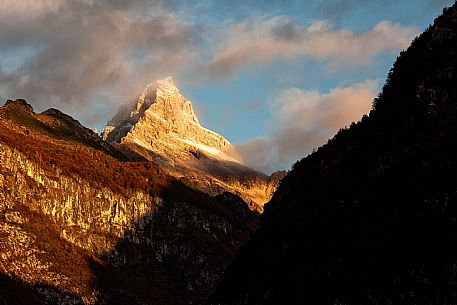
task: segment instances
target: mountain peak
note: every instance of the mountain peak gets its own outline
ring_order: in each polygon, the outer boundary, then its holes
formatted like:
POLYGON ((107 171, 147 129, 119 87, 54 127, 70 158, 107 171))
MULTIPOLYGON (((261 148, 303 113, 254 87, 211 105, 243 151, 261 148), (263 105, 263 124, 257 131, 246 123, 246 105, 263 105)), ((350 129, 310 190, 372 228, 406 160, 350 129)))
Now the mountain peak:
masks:
POLYGON ((197 117, 194 112, 191 101, 182 95, 174 83, 171 76, 155 81, 148 85, 136 99, 120 106, 117 114, 108 123, 102 133, 102 137, 109 142, 132 142, 152 151, 161 150, 156 153, 161 154, 173 152, 181 156, 192 151, 203 151, 211 155, 226 158, 234 161, 223 153, 232 146, 225 138, 216 133, 201 126, 197 117))
POLYGON ((262 205, 270 199, 279 179, 270 180, 262 173, 257 172, 243 165, 241 158, 233 146, 223 136, 201 126, 194 112, 191 101, 181 94, 170 76, 153 82, 147 86, 137 98, 120 106, 118 112, 102 131, 101 137, 108 142, 114 142, 115 147, 134 160, 146 160, 153 161, 168 172, 172 176, 179 178, 185 183, 213 195, 228 191, 241 196, 253 210, 262 211, 262 205))
POLYGON ((228 191, 243 198, 252 210, 263 211, 262 205, 268 201, 279 183, 280 176, 270 179, 262 173, 253 170, 243 164, 241 158, 235 148, 222 136, 215 132, 201 126, 194 112, 191 101, 181 94, 171 78, 167 77, 153 82, 147 86, 137 98, 120 106, 118 112, 102 131, 101 136, 105 140, 112 143, 115 147, 133 160, 144 160, 153 161, 171 175, 178 178, 184 183, 207 193, 213 196, 228 191))
POLYGON ((8 100, 6 101, 4 106, 7 107, 12 107, 10 106, 17 107, 30 114, 33 114, 34 112, 33 108, 28 102, 23 99, 17 99, 15 100, 8 100))
POLYGON ((144 90, 142 94, 146 96, 147 95, 152 93, 156 93, 156 95, 158 91, 163 94, 167 95, 167 94, 171 96, 175 93, 179 94, 179 90, 173 80, 171 76, 169 76, 163 79, 154 81, 147 86, 144 90))
POLYGON ((50 108, 46 110, 42 112, 41 111, 41 115, 49 116, 64 120, 66 122, 76 126, 83 127, 78 120, 75 119, 69 115, 64 113, 61 111, 55 108, 50 108))
MULTIPOLYGON (((163 79, 154 81, 147 86, 138 97, 138 98, 130 102, 132 106, 134 113, 143 116, 145 111, 151 106, 153 102, 159 99, 163 101, 167 100, 167 103, 171 103, 175 102, 180 103, 182 99, 186 99, 180 94, 178 87, 175 85, 171 76, 169 76, 163 79), (170 98, 173 96, 180 97, 178 98, 170 98)), ((199 123, 195 116, 196 123, 199 123)))
POLYGON ((156 84, 158 87, 163 86, 176 86, 173 81, 173 78, 170 76, 168 76, 163 79, 154 81, 152 84, 156 84))

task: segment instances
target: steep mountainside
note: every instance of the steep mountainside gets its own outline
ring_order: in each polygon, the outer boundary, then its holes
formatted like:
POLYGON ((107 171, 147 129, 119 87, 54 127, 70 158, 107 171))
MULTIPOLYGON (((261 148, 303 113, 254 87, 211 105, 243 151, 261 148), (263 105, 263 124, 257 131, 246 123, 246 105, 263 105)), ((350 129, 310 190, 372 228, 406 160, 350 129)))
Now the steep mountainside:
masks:
POLYGON ((7 101, 0 111, 0 304, 202 304, 213 290, 238 248, 249 238, 257 224, 257 217, 239 197, 230 194, 213 198, 187 187, 150 162, 121 162, 126 158, 115 149, 70 117, 54 109, 38 114, 23 100, 7 101))
POLYGON ((250 206, 254 210, 262 211, 263 204, 269 200, 275 189, 276 178, 270 184, 270 178, 243 165, 233 146, 224 138, 218 134, 201 126, 193 110, 191 102, 181 94, 169 76, 168 78, 149 84, 138 98, 120 106, 118 112, 102 131, 102 138, 114 145, 127 156, 135 160, 150 160, 155 162, 173 176, 181 178, 183 182, 192 187, 206 192, 213 195, 228 191, 241 196, 250 206))
POLYGON ((266 206, 260 228, 229 269, 214 302, 218 304, 457 304, 457 8, 455 4, 434 22, 397 60, 380 95, 374 102, 373 110, 359 122, 340 132, 316 152, 297 163, 266 206))

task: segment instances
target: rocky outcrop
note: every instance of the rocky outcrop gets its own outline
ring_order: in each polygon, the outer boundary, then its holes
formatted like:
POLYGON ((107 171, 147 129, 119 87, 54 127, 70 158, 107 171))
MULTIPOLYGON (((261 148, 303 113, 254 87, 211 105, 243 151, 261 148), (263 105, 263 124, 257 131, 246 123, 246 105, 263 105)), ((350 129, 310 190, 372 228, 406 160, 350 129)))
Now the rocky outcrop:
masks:
POLYGON ((23 111, 29 114, 34 114, 33 107, 29 104, 23 99, 17 99, 15 100, 7 100, 5 103, 4 107, 15 107, 19 108, 23 111))
POLYGON ((149 84, 138 98, 120 106, 117 113, 104 129, 102 133, 102 138, 109 142, 114 142, 116 147, 126 155, 137 160, 152 160, 162 167, 167 169, 170 174, 183 179, 187 184, 213 195, 228 191, 241 196, 255 210, 262 211, 263 204, 269 200, 275 187, 268 183, 269 177, 244 165, 234 147, 223 137, 216 133, 201 126, 193 110, 191 102, 181 94, 169 76, 168 78, 149 84))
POLYGON ((24 289, 34 298, 44 298, 48 304, 183 304, 204 302, 213 289, 237 250, 249 237, 256 228, 257 218, 243 202, 239 202, 237 213, 243 213, 243 218, 229 209, 223 198, 213 198, 185 186, 149 163, 123 163, 110 155, 105 145, 97 145, 91 140, 87 143, 72 140, 88 131, 77 124, 69 117, 53 110, 38 115, 18 102, 0 108, 0 228, 0 279, 7 278, 7 283, 16 283, 13 294, 0 295, 0 300, 15 300, 14 291, 24 289), (53 132, 57 116, 73 126, 67 139, 53 132))
MULTIPOLYGON (((58 170, 51 172, 46 171, 36 164, 30 161, 19 152, 0 143, 0 206, 4 236, 0 240, 0 249, 2 260, 0 272, 11 277, 33 286, 46 285, 55 288, 64 300, 67 295, 75 295, 85 299, 84 303, 91 304, 97 303, 96 291, 86 291, 74 276, 60 272, 53 267, 56 261, 46 256, 46 247, 47 239, 61 238, 67 241, 77 249, 83 249, 101 258, 114 250, 118 239, 124 237, 137 218, 147 217, 158 204, 160 199, 155 199, 141 192, 132 192, 127 198, 102 187, 96 188, 90 186, 88 182, 60 175, 58 170), (33 229, 28 231, 27 227, 32 226, 30 212, 36 215, 44 215, 48 221, 52 221, 52 230, 57 230, 57 236, 51 236, 41 241, 33 229)), ((130 235, 129 238, 138 239, 138 236, 130 235)))

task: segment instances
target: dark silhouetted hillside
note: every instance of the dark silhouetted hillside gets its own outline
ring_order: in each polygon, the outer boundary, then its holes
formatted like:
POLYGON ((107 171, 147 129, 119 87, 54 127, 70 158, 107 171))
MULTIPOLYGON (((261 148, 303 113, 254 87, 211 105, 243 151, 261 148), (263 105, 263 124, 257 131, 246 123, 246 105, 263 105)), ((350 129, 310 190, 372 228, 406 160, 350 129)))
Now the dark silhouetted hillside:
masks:
POLYGON ((457 304, 457 5, 448 9, 398 58, 389 74, 382 92, 375 101, 370 115, 344 129, 316 152, 298 162, 284 179, 271 201, 266 206, 260 227, 252 241, 245 246, 228 271, 214 303, 223 304, 457 304))

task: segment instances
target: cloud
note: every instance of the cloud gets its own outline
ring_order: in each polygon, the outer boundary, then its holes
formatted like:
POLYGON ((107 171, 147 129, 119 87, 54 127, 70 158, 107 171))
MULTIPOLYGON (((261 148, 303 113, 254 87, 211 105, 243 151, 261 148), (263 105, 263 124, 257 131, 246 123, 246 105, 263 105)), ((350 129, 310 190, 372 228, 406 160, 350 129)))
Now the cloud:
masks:
POLYGON ((352 122, 357 121, 371 109, 372 101, 378 90, 376 81, 368 80, 362 83, 357 83, 349 87, 331 89, 328 93, 321 93, 317 91, 304 91, 298 88, 290 88, 282 90, 271 102, 271 109, 273 116, 273 128, 267 137, 257 139, 236 145, 245 163, 259 170, 269 173, 276 170, 289 168, 292 163, 301 158, 323 144, 341 128, 348 125, 352 122))
POLYGON ((208 63, 202 63, 199 68, 202 73, 207 73, 210 77, 224 77, 229 76, 238 70, 255 65, 264 65, 279 60, 309 59, 325 63, 329 68, 352 67, 369 63, 376 55, 387 52, 396 52, 408 46, 413 37, 417 34, 417 29, 388 21, 381 21, 369 32, 356 32, 346 29, 335 30, 329 22, 320 20, 314 21, 308 26, 301 26, 287 16, 277 16, 268 19, 255 17, 228 26, 228 30, 224 31, 223 36, 208 63))
MULTIPOLYGON (((0 0, 0 96, 5 99, 22 97, 28 100, 39 110, 50 107, 57 107, 81 120, 84 124, 93 125, 109 119, 116 110, 118 103, 136 95, 151 81, 170 75, 191 82, 195 80, 225 77, 254 66, 268 65, 277 61, 293 62, 297 60, 316 61, 329 68, 351 67, 369 63, 376 55, 386 52, 396 52, 407 45, 416 32, 414 28, 387 21, 380 22, 372 30, 365 32, 354 32, 347 29, 337 29, 327 21, 315 21, 305 27, 287 16, 261 17, 252 12, 253 7, 262 8, 262 12, 276 13, 285 6, 280 0, 269 0, 260 4, 254 1, 241 1, 203 2, 196 4, 186 4, 178 1, 179 5, 172 6, 173 1, 153 0, 0 0), (222 8, 230 7, 234 10, 222 21, 212 22, 193 13, 192 8, 204 5, 212 13, 222 8), (241 21, 235 20, 251 16, 241 21)), ((298 1, 290 1, 288 5, 304 5, 298 1)))
POLYGON ((46 13, 46 12, 59 10, 58 9, 64 4, 64 0, 23 0, 19 1, 13 0, 1 0, 0 3, 2 9, 0 12, 0 16, 4 17, 7 16, 13 16, 17 17, 26 16, 28 17, 46 13))
POLYGON ((0 0, 0 56, 2 57, 0 69, 0 91, 5 97, 12 98, 22 97, 28 99, 39 108, 54 106, 62 109, 90 123, 99 120, 99 115, 91 111, 92 104, 96 101, 104 105, 105 112, 114 113, 117 104, 127 97, 136 95, 147 83, 170 74, 176 74, 182 64, 189 62, 195 54, 187 23, 164 9, 159 1, 83 0, 0 0), (26 54, 18 57, 17 53, 26 54))

